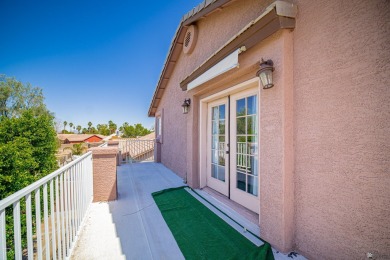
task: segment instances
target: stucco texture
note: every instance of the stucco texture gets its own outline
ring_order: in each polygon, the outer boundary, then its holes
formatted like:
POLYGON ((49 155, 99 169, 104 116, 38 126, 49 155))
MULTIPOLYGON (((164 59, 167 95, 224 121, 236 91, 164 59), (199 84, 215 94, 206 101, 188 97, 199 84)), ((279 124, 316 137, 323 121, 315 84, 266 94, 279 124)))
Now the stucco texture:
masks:
POLYGON ((295 250, 312 259, 365 259, 368 252, 373 253, 375 259, 390 259, 390 123, 390 49, 390 1, 377 1, 318 1, 300 0, 292 1, 299 7, 294 32, 282 29, 239 56, 240 67, 222 75, 188 92, 182 91, 179 86, 180 82, 253 19, 261 14, 271 1, 239 0, 197 22, 199 34, 194 51, 189 55, 181 53, 157 111, 163 111, 163 143, 161 147, 161 161, 180 176, 186 178, 192 187, 199 187, 199 130, 200 100, 213 94, 254 78, 261 58, 272 59, 275 67, 274 76, 275 86, 267 90, 260 89, 260 235, 278 249, 284 251, 295 250), (186 97, 192 100, 189 114, 183 116, 181 106, 186 97))
POLYGON ((295 245, 305 255, 314 259, 365 259, 367 251, 373 253, 375 259, 390 259, 390 130, 390 83, 389 79, 390 67, 390 1, 312 1, 298 0, 297 4, 299 9, 299 14, 294 35, 294 128, 295 162, 295 245))
POLYGON ((187 93, 182 91, 178 84, 209 57, 253 19, 260 15, 263 11, 272 1, 262 1, 250 0, 243 4, 239 1, 232 2, 232 4, 197 22, 198 32, 198 39, 195 48, 191 54, 187 54, 181 53, 158 107, 157 112, 164 110, 163 123, 163 142, 161 146, 161 162, 181 177, 189 179, 192 182, 198 182, 193 178, 192 168, 188 169, 187 166, 188 158, 193 158, 193 154, 198 152, 193 150, 192 142, 188 148, 187 136, 187 121, 193 120, 191 111, 188 115, 183 115, 181 105, 184 99, 190 97, 187 93), (224 25, 229 24, 229 26, 224 25))

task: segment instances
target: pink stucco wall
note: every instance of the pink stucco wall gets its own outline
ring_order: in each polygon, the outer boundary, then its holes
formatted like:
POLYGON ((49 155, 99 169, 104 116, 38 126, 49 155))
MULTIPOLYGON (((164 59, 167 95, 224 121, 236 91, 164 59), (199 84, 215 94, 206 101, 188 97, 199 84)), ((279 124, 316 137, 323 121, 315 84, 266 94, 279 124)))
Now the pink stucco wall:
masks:
POLYGON ((158 109, 164 109, 163 143, 161 147, 161 159, 163 163, 184 178, 186 173, 190 186, 199 187, 199 100, 212 94, 245 81, 254 77, 261 57, 272 58, 275 64, 275 88, 260 91, 260 220, 261 236, 282 251, 295 250, 312 259, 363 259, 369 251, 378 259, 390 258, 390 159, 390 93, 389 89, 390 53, 390 1, 321 1, 299 0, 293 1, 298 7, 297 25, 293 32, 286 30, 280 31, 239 56, 240 68, 218 77, 192 91, 182 92, 178 84, 215 51, 251 20, 260 14, 271 1, 241 0, 198 22, 199 35, 197 45, 191 55, 181 54, 158 109), (192 100, 190 114, 182 115, 181 103, 189 96, 192 100))
MULTIPOLYGON (((180 176, 185 178, 187 172, 191 171, 187 166, 188 158, 192 158, 192 146, 187 147, 187 120, 191 120, 189 115, 183 115, 181 105, 185 98, 189 97, 186 92, 182 91, 179 86, 180 82, 201 64, 234 35, 253 19, 261 14, 271 1, 264 1, 249 0, 243 6, 242 1, 236 1, 231 5, 202 20, 197 23, 199 35, 194 51, 189 55, 182 53, 176 65, 160 103, 157 112, 164 110, 163 125, 163 143, 161 146, 161 162, 180 176), (230 26, 223 26, 228 24, 230 26)), ((195 181, 191 176, 187 176, 191 181, 195 181)))
POLYGON ((294 34, 294 128, 296 197, 295 202, 295 245, 301 252, 314 259, 364 259, 367 252, 372 252, 379 259, 390 259, 390 253, 390 87, 389 75, 390 71, 390 1, 340 1, 336 0, 324 1, 298 0, 299 13, 294 34))

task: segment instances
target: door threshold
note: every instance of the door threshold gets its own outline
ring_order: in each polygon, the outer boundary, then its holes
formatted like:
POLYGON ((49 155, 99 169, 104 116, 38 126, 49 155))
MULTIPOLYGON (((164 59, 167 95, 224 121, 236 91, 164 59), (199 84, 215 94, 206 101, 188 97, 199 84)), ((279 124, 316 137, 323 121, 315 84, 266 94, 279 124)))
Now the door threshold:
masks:
POLYGON ((260 238, 260 231, 259 226, 253 223, 228 206, 224 204, 220 201, 213 197, 203 190, 196 189, 194 190, 187 188, 185 189, 199 201, 213 212, 228 224, 241 234, 252 242, 257 246, 263 245, 264 243, 260 238))
POLYGON ((232 209, 245 218, 249 221, 258 226, 259 226, 259 215, 256 213, 246 208, 240 204, 230 199, 226 196, 211 188, 207 186, 202 189, 201 190, 205 192, 214 198, 232 209))
POLYGON ((231 200, 226 196, 216 191, 211 188, 206 186, 200 190, 196 190, 203 196, 216 206, 226 214, 238 221, 245 226, 247 226, 249 230, 256 234, 260 235, 259 220, 259 216, 258 214, 231 200))

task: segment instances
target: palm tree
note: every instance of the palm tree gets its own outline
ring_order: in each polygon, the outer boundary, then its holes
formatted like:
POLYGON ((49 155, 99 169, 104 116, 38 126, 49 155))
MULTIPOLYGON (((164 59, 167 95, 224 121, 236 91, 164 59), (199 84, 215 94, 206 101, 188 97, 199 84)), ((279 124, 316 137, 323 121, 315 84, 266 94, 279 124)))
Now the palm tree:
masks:
POLYGON ((82 143, 76 143, 78 144, 74 144, 72 148, 72 153, 75 155, 80 155, 84 153, 87 149, 82 143))
POLYGON ((65 130, 67 123, 68 125, 67 121, 64 121, 63 123, 64 127, 64 131, 65 130))
POLYGON ((117 127, 117 126, 111 119, 108 123, 109 131, 110 129, 110 134, 112 134, 116 131, 117 127))
POLYGON ((78 134, 79 132, 80 134, 80 132, 82 128, 79 124, 77 127, 78 134))
POLYGON ((69 123, 70 129, 70 131, 72 131, 73 123, 71 122, 69 123))
POLYGON ((92 125, 92 122, 88 122, 88 130, 90 130, 92 125))

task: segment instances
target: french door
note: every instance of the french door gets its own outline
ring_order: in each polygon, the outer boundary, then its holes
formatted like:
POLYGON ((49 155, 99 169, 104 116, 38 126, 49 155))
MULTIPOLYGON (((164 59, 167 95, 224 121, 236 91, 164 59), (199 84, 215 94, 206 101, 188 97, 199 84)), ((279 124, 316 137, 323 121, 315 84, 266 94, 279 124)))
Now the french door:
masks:
POLYGON ((226 97, 208 104, 208 123, 207 136, 208 138, 207 143, 208 147, 207 152, 208 163, 207 168, 207 185, 217 191, 229 197, 229 146, 228 142, 229 124, 228 98, 226 97))
POLYGON ((207 186, 221 193, 247 208, 257 213, 259 212, 259 158, 258 145, 259 147, 258 132, 258 97, 257 88, 237 93, 209 103, 208 105, 207 154, 207 186))

